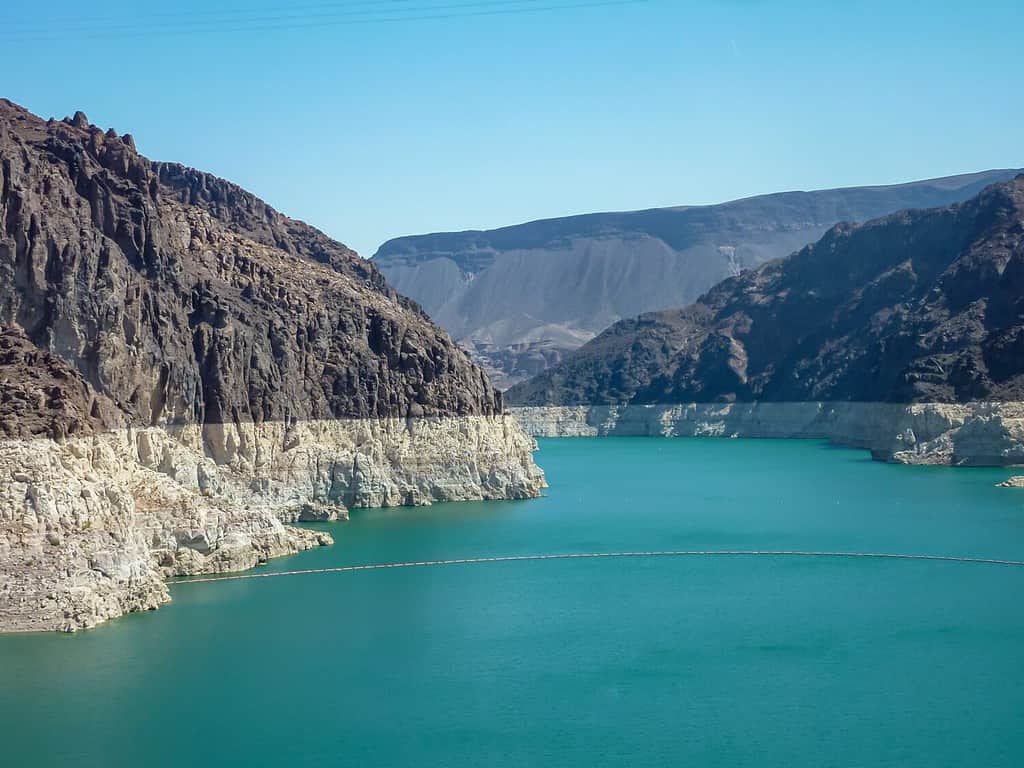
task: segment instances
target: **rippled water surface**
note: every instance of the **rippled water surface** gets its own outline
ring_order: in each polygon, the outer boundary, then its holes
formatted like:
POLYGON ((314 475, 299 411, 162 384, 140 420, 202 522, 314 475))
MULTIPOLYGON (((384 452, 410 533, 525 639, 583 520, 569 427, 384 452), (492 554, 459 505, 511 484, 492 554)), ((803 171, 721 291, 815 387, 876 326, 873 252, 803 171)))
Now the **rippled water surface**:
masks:
MULTIPOLYGON (((0 636, 0 764, 14 766, 330 766, 469 765, 520 766, 877 766, 1024 766, 1024 568, 909 561, 688 558, 522 562, 330 574, 173 586, 173 604, 77 635, 0 636)), ((992 487, 1012 472, 986 469, 910 468, 872 463, 865 453, 802 441, 608 438, 542 441, 539 457, 552 485, 543 500, 439 505, 429 508, 354 512, 352 522, 328 525, 338 544, 271 563, 269 570, 527 553, 681 549, 780 549, 884 551, 1024 559, 1024 491, 992 487)))

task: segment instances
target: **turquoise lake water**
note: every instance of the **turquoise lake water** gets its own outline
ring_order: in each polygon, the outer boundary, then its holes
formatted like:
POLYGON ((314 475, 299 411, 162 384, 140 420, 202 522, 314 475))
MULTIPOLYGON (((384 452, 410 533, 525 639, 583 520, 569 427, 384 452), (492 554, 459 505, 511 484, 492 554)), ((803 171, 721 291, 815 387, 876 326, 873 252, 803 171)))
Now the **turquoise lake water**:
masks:
MULTIPOLYGON (((172 587, 174 602, 156 612, 130 616, 81 634, 0 636, 0 764, 7 766, 755 766, 1024 766, 1024 568, 927 562, 742 558, 668 558, 507 563, 315 575, 172 587)), ((337 545, 272 562, 267 570, 510 554, 671 549, 781 549, 884 551, 1024 559, 1024 492, 992 487, 1013 472, 993 469, 912 468, 872 463, 866 453, 813 442, 696 439, 606 438, 543 441, 537 457, 552 483, 544 499, 354 512, 351 522, 328 525, 337 545)))

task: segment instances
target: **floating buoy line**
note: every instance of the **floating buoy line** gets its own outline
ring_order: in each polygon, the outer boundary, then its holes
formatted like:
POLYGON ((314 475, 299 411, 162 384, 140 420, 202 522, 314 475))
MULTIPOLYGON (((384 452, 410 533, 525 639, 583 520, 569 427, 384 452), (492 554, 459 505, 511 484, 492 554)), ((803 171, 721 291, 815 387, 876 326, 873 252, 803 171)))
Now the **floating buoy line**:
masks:
POLYGON ((828 551, 773 550, 680 550, 676 551, 636 551, 515 555, 352 565, 312 569, 250 573, 194 578, 170 582, 175 585, 272 578, 278 577, 379 570, 402 568, 421 568, 447 566, 555 560, 681 557, 733 557, 869 559, 960 563, 1024 567, 1024 561, 1004 559, 958 556, 917 554, 828 551))

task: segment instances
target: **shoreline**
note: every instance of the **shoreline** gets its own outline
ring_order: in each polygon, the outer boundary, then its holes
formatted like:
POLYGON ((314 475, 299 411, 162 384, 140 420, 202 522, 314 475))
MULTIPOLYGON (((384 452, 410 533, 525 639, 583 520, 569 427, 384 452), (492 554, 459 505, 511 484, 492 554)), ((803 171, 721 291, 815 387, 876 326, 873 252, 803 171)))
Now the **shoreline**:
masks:
POLYGON ((533 437, 600 437, 604 436, 721 437, 796 439, 824 439, 836 444, 869 450, 875 460, 916 465, 985 466, 1006 467, 1024 465, 1024 402, 984 402, 957 404, 931 403, 906 404, 837 402, 757 403, 700 403, 645 405, 511 406, 506 408, 533 437))
POLYGON ((397 419, 362 419, 128 428, 57 441, 46 438, 0 441, 0 631, 76 631, 128 613, 154 609, 171 600, 165 578, 247 570, 274 558, 333 543, 331 535, 286 524, 343 519, 351 508, 418 506, 443 501, 533 498, 546 486, 543 473, 532 458, 537 443, 508 415, 397 419))

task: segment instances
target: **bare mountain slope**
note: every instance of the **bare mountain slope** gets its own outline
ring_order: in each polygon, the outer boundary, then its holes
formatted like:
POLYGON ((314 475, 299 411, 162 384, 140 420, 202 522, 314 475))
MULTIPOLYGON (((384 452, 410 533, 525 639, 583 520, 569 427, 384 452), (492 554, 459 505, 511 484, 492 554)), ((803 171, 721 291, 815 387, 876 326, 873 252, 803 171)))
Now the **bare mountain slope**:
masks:
POLYGON ((994 185, 967 201, 948 207, 901 212, 860 225, 839 224, 812 246, 722 282, 687 308, 645 314, 614 325, 557 366, 505 393, 509 403, 525 405, 806 402, 964 403, 974 401, 1024 401, 1024 177, 994 185))
POLYGON ((174 163, 152 163, 135 152, 133 140, 88 125, 83 116, 71 123, 41 120, 8 103, 0 102, 0 180, 4 194, 0 204, 0 324, 20 326, 32 341, 72 363, 89 383, 143 422, 153 424, 297 418, 486 414, 500 412, 500 399, 461 350, 414 305, 390 289, 375 266, 313 228, 279 214, 257 198, 226 181, 174 163))
POLYGON ((816 240, 839 221, 864 221, 903 209, 940 206, 967 199, 991 183, 1012 178, 1017 171, 999 170, 897 185, 772 194, 715 205, 594 214, 538 221, 494 230, 398 237, 382 245, 373 259, 396 289, 418 301, 431 317, 482 360, 499 386, 516 383, 556 362, 618 320, 646 312, 688 305, 719 281, 771 259, 782 257, 816 240))

